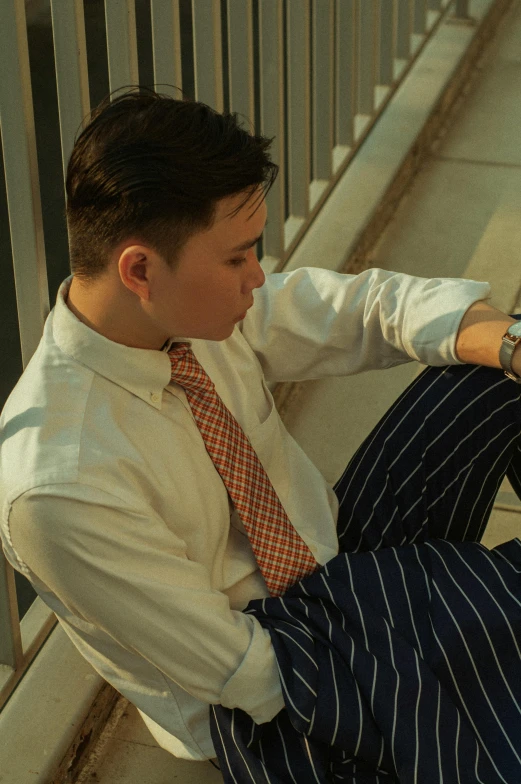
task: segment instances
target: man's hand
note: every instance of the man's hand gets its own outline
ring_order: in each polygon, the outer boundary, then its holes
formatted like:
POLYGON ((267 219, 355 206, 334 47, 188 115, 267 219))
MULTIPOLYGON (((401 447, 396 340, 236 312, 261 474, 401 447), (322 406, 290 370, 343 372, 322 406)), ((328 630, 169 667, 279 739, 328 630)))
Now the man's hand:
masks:
MULTIPOLYGON (((516 323, 513 318, 482 301, 477 301, 467 311, 461 322, 456 342, 456 354, 463 363, 481 365, 500 368, 499 353, 503 336, 511 324, 516 323)), ((512 369, 516 374, 521 375, 521 349, 521 343, 515 348, 512 360, 512 369)))

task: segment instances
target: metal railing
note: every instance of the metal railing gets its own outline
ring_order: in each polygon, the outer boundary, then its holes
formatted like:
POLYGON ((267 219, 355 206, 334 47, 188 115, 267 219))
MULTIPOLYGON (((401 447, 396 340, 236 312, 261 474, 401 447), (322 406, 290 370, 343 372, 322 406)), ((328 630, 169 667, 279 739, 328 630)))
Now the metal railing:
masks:
POLYGON ((455 13, 455 17, 464 19, 469 18, 469 0, 457 0, 456 4, 455 13))
MULTIPOLYGON (((242 113, 255 131, 274 138, 271 152, 281 171, 266 200, 270 217, 259 256, 267 272, 281 270, 427 40, 447 15, 468 18, 468 0, 190 0, 149 0, 150 47, 154 87, 179 99, 177 88, 218 110, 242 113)), ((38 345, 50 306, 26 18, 24 0, 0 0, 0 29, 3 33, 0 51, 0 122, 22 360, 24 368, 38 345)), ((91 106, 92 85, 89 81, 89 61, 83 0, 50 0, 63 173, 77 133, 91 106)), ((37 598, 20 625, 12 567, 0 556, 0 706, 10 693, 53 622, 53 614, 37 598)), ((137 33, 135 0, 105 0, 103 22, 106 32, 108 83, 110 91, 139 82, 141 63, 138 55, 146 44, 137 33)))

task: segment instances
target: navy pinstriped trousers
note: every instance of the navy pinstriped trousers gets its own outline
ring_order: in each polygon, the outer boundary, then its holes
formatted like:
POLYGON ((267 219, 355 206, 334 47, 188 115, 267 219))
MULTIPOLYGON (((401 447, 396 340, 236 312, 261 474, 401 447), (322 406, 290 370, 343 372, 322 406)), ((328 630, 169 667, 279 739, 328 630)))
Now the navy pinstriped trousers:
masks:
POLYGON ((269 630, 276 653, 286 706, 271 722, 257 726, 244 711, 211 707, 212 735, 225 783, 320 784, 327 782, 426 784, 521 784, 521 543, 517 538, 490 551, 479 544, 505 472, 521 498, 521 388, 496 369, 464 365, 426 369, 403 393, 359 449, 335 487, 340 503, 338 526, 341 553, 314 574, 300 581, 281 597, 252 601, 247 609, 269 630))

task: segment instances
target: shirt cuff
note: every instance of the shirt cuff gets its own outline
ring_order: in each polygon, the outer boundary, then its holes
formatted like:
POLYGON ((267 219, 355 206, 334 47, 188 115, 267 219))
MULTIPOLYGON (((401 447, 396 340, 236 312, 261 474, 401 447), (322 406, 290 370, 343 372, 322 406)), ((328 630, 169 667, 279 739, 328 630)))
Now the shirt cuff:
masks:
POLYGON ((220 696, 220 704, 228 708, 238 708, 248 713, 258 725, 269 721, 285 707, 275 653, 268 630, 264 629, 256 619, 251 616, 245 615, 253 624, 253 633, 249 647, 239 667, 225 684, 220 696))
POLYGON ((463 364, 456 354, 456 342, 460 324, 469 307, 478 301, 490 298, 491 290, 489 283, 457 279, 432 279, 423 289, 418 307, 414 307, 414 302, 405 312, 405 325, 404 334, 412 336, 407 350, 410 356, 427 365, 437 366, 463 364))

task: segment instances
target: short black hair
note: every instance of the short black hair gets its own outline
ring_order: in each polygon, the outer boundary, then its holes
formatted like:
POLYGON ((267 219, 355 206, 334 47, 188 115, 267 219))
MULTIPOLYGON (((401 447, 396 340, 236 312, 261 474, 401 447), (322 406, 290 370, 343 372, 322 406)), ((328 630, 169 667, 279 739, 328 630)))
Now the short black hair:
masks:
POLYGON ((238 113, 219 113, 204 103, 183 98, 179 100, 138 85, 115 97, 109 95, 94 110, 76 141, 68 165, 66 183, 68 229, 71 272, 87 282, 98 278, 108 267, 111 252, 126 238, 134 237, 156 250, 172 268, 191 235, 212 227, 218 200, 247 192, 244 200, 232 214, 236 213, 260 187, 267 192, 275 180, 280 168, 270 160, 268 151, 273 139, 251 133, 241 127, 238 113))

